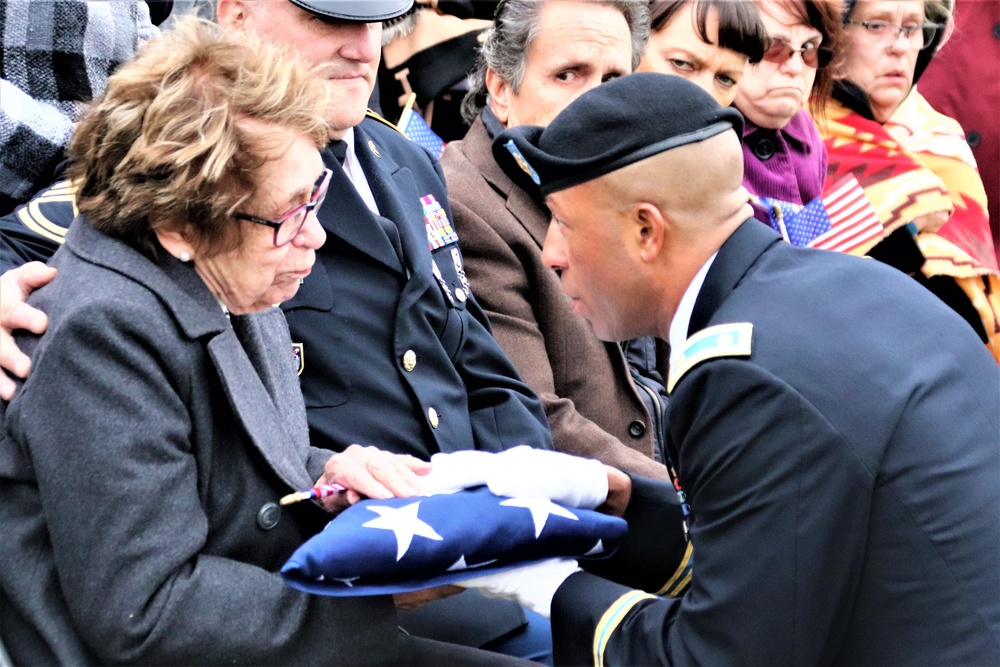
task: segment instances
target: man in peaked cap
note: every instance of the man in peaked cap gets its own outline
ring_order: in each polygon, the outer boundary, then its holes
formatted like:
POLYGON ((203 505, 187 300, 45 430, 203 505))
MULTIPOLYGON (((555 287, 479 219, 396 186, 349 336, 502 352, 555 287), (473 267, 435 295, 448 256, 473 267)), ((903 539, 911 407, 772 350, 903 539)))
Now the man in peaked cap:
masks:
MULTIPOLYGON (((698 554, 691 589, 680 599, 662 599, 579 571, 565 577, 550 600, 557 664, 997 664, 1000 660, 1000 375, 987 350, 960 317, 908 277, 884 265, 838 253, 793 247, 752 218, 742 180, 741 119, 685 79, 637 73, 605 84, 581 96, 547 127, 512 128, 499 136, 493 148, 511 170, 538 183, 553 214, 543 252, 575 306, 605 341, 657 334, 671 342, 669 443, 690 508, 689 534, 698 554)), ((643 482, 635 477, 626 517, 651 496, 634 492, 643 482)), ((656 535, 656 526, 634 520, 629 537, 656 535)), ((527 605, 538 593, 516 591, 527 605)), ((474 583, 493 591, 496 581, 474 583)))
MULTIPOLYGON (((541 405, 492 337, 488 322, 468 286, 440 167, 430 155, 366 108, 375 80, 380 53, 381 21, 406 13, 414 0, 217 0, 218 23, 228 28, 251 31, 290 48, 329 79, 331 142, 323 152, 324 163, 333 171, 326 205, 316 213, 329 238, 295 298, 283 304, 296 350, 312 445, 338 452, 356 442, 426 460, 436 452, 472 449, 498 451, 523 444, 551 449, 551 436, 541 405)), ((403 612, 396 620, 411 634, 543 660, 551 653, 547 620, 526 614, 513 601, 485 599, 474 591, 430 603, 415 612, 403 612)), ((17 218, 25 235, 4 234, 2 247, 29 237, 13 255, 42 259, 55 250, 73 216, 63 182, 59 195, 49 198, 65 218, 34 221, 32 214, 54 209, 42 202, 17 218)), ((28 307, 16 308, 17 294, 45 279, 43 267, 25 267, 40 271, 15 291, 3 291, 0 326, 11 329, 11 313, 30 315, 28 307)), ((12 366, 11 338, 4 338, 0 365, 12 366)), ((466 662, 457 656, 440 661, 449 664, 466 662)), ((413 599, 396 601, 405 607, 416 603, 413 599)), ((387 637, 386 651, 395 648, 387 637)))

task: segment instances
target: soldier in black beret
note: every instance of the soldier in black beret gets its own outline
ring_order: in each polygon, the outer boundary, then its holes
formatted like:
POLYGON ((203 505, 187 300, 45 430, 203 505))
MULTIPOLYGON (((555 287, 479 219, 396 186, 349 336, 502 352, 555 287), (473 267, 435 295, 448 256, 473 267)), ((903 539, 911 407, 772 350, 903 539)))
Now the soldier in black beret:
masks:
MULTIPOLYGON (((567 576, 541 601, 538 589, 513 591, 524 604, 550 603, 556 664, 999 664, 1000 645, 1000 376, 986 347, 962 319, 909 277, 883 264, 834 252, 794 247, 754 219, 742 183, 741 118, 682 77, 635 73, 599 86, 577 99, 546 128, 518 127, 499 134, 494 147, 511 171, 537 182, 553 214, 542 255, 560 277, 574 307, 605 341, 657 334, 671 343, 669 453, 683 488, 695 558, 692 586, 682 598, 666 599, 579 571, 567 576)), ((631 522, 625 556, 648 553, 663 531, 640 510, 669 498, 666 488, 657 501, 650 482, 633 477, 624 516, 631 522)), ((627 573, 630 559, 615 555, 615 568, 627 573)), ((611 488, 625 486, 609 472, 611 488)))

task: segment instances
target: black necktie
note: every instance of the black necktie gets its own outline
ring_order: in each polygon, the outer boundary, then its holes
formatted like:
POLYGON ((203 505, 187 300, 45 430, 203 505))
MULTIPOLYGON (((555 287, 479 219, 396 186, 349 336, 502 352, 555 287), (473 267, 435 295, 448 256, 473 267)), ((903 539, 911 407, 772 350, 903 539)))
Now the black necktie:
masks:
POLYGON ((337 160, 341 166, 343 166, 348 150, 348 145, 346 141, 342 140, 331 140, 327 147, 330 152, 337 160))
MULTIPOLYGON (((375 215, 376 219, 388 239, 401 263, 403 265, 403 256, 400 239, 399 232, 394 223, 380 215, 375 215)), ((332 140, 327 144, 327 149, 338 161, 343 166, 346 156, 348 148, 347 142, 343 140, 332 140)))

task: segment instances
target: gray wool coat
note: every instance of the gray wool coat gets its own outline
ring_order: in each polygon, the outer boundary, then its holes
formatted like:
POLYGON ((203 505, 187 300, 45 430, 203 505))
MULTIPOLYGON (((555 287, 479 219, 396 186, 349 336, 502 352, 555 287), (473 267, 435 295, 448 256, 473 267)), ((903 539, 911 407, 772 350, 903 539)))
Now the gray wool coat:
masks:
POLYGON ((311 448, 285 320, 277 309, 229 320, 192 268, 165 255, 156 263, 119 241, 103 236, 80 218, 51 264, 60 271, 53 283, 35 292, 28 302, 49 314, 48 332, 42 337, 25 335, 17 341, 33 359, 33 371, 10 404, 3 404, 0 464, 0 633, 15 663, 215 663, 362 664, 394 661, 397 649, 394 607, 390 598, 326 598, 306 595, 285 586, 277 572, 294 549, 323 526, 330 517, 311 502, 280 509, 273 503, 290 491, 311 486, 331 452, 311 448))

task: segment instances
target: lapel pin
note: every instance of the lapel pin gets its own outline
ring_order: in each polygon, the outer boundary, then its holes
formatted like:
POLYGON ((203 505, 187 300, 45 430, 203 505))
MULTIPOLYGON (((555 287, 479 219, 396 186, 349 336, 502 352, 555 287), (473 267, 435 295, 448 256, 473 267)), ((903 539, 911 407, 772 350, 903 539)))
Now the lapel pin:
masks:
POLYGON ((372 140, 368 140, 368 145, 373 154, 377 157, 381 157, 380 153, 376 146, 372 140))

